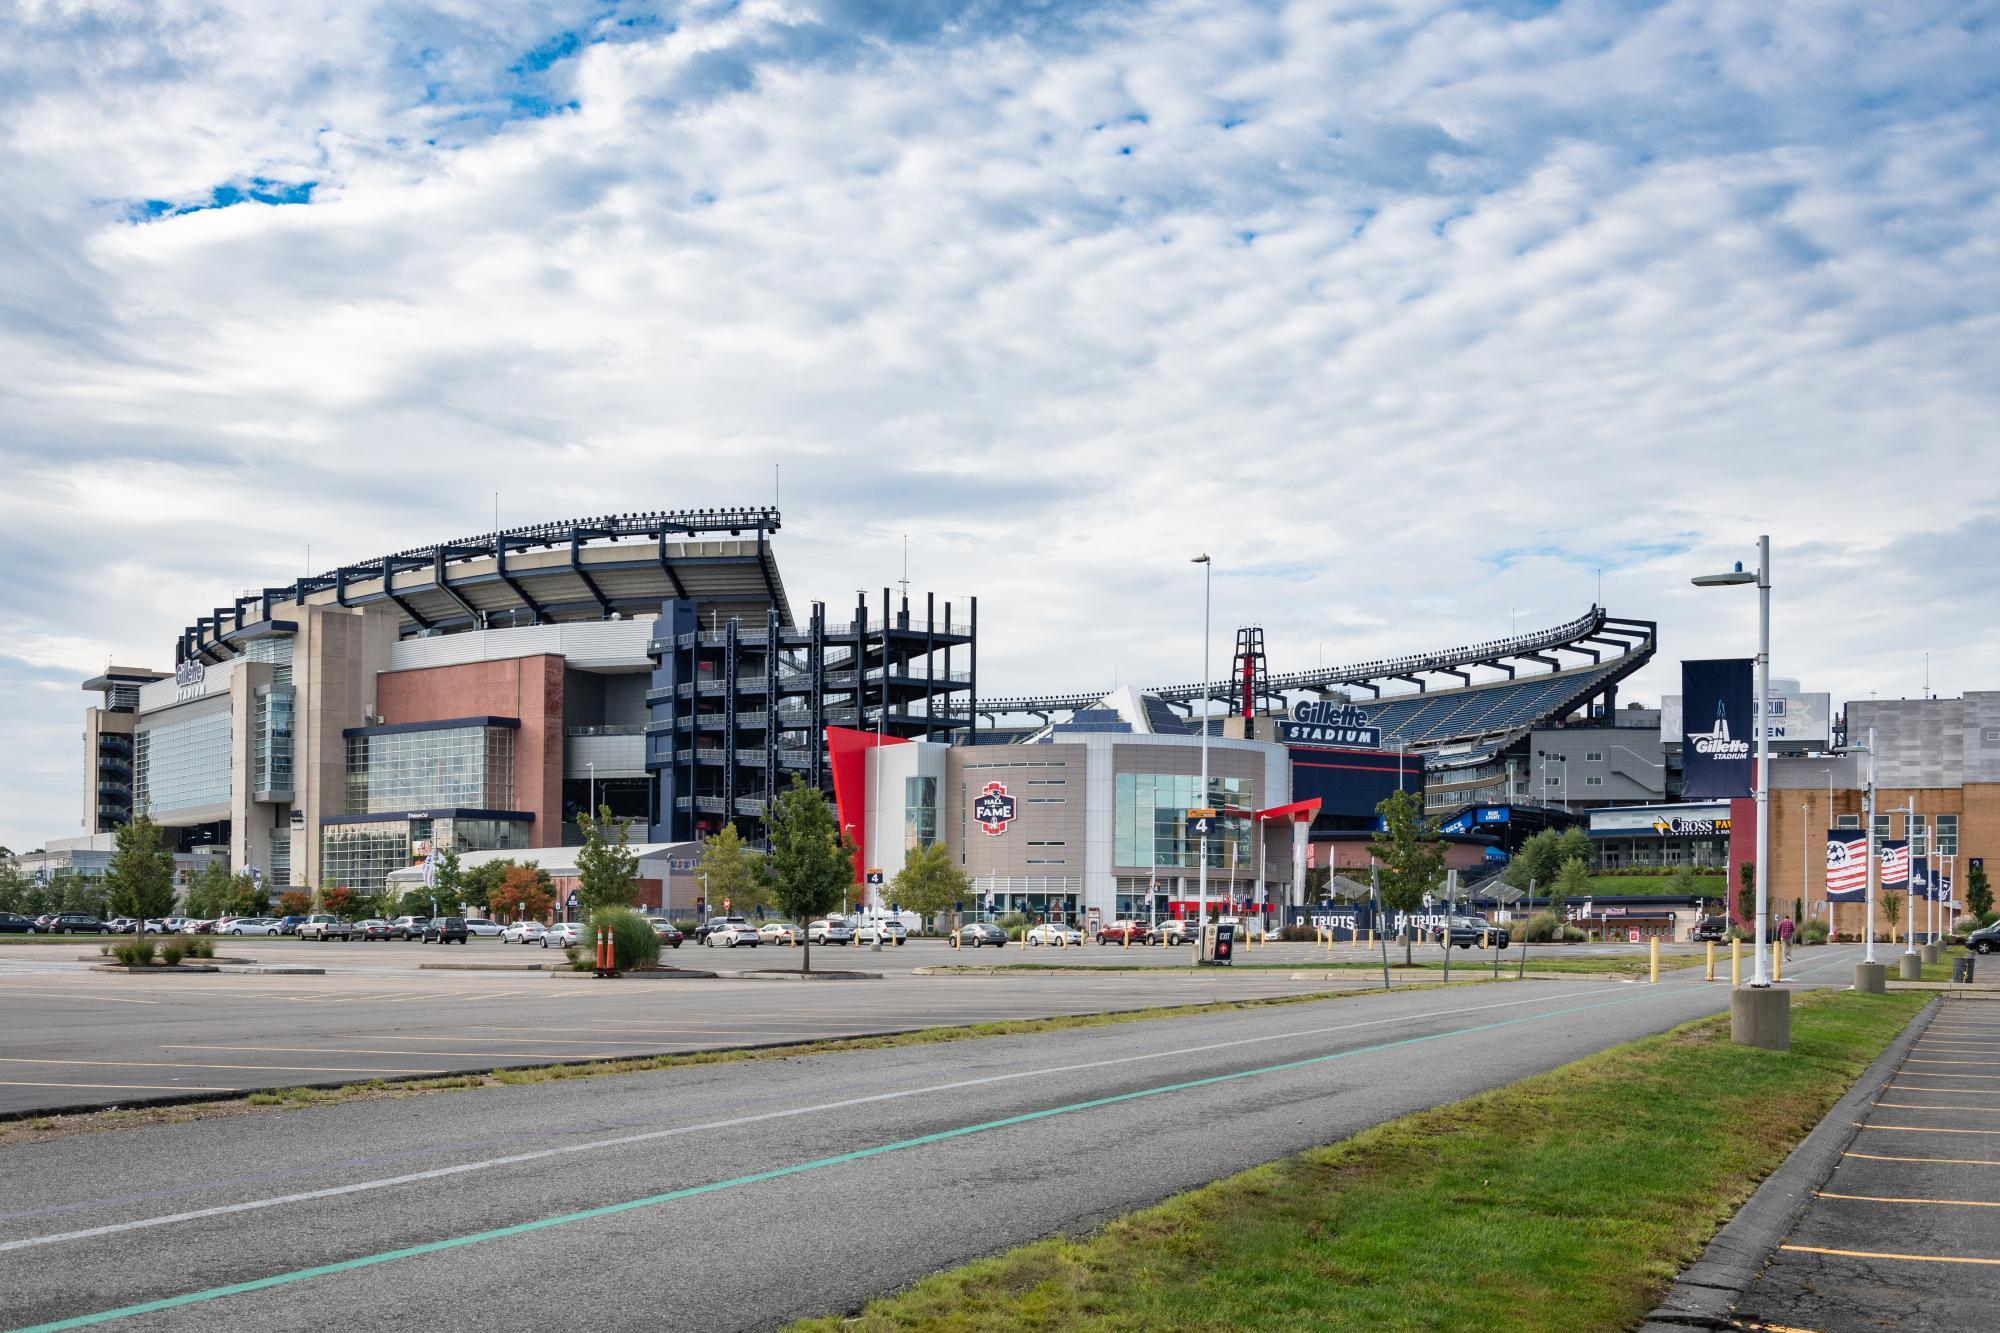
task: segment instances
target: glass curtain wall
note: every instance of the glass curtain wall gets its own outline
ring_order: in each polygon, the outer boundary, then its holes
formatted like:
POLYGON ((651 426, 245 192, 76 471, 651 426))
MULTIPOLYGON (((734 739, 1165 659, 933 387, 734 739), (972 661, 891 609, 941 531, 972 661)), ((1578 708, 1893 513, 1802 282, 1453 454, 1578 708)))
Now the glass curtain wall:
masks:
POLYGON ((1115 782, 1115 865, 1122 867, 1199 868, 1199 839, 1188 835, 1186 811, 1195 808, 1212 808, 1222 812, 1208 838, 1208 864, 1211 870, 1228 869, 1233 849, 1244 864, 1249 862, 1254 786, 1253 780, 1210 776, 1207 798, 1202 800, 1200 775, 1119 773, 1115 782))
POLYGON ((422 731, 380 733, 346 738, 347 814, 385 813, 434 806, 486 809, 513 809, 515 732, 512 728, 470 726, 422 731))

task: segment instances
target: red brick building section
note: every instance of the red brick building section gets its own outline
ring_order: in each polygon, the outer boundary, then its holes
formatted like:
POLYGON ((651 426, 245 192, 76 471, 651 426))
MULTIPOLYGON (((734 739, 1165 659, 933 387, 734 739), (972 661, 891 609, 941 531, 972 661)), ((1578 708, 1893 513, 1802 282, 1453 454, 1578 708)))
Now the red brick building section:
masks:
POLYGON ((515 744, 514 808, 534 815, 530 845, 558 846, 561 842, 562 786, 565 757, 564 702, 564 661, 559 655, 540 655, 382 673, 377 680, 379 711, 385 724, 441 721, 470 716, 518 717, 520 725, 515 744))

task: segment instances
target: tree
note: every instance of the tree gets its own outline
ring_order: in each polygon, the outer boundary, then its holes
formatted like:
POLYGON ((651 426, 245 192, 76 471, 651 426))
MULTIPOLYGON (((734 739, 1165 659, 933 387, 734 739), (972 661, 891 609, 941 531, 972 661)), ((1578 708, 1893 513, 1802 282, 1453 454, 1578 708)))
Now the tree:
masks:
POLYGON ((1591 892, 1591 880, 1584 859, 1573 857, 1564 861, 1556 874, 1549 896, 1549 910, 1556 916, 1558 923, 1564 922, 1566 906, 1571 898, 1587 898, 1591 892))
MULTIPOLYGON (((1439 886, 1448 849, 1435 821, 1423 818, 1417 796, 1400 788, 1375 807, 1386 823, 1384 836, 1370 843, 1369 851, 1379 865, 1380 896, 1385 907, 1406 914, 1420 907, 1424 895, 1439 886)), ((1411 940, 1405 931, 1406 966, 1410 961, 1411 940)))
POLYGON ((1993 895, 1984 864, 1970 867, 1967 878, 1966 907, 1973 916, 1983 918, 1993 907, 1993 895))
POLYGON ((57 910, 101 916, 105 914, 106 892, 100 880, 86 877, 72 870, 59 870, 51 880, 51 891, 57 900, 57 910))
POLYGON ((1581 860, 1587 870, 1592 862, 1595 850, 1584 827, 1576 826, 1563 831, 1556 839, 1557 850, 1555 864, 1557 870, 1571 860, 1581 860))
MULTIPOLYGON (((843 838, 823 794, 795 774, 791 784, 773 803, 766 823, 770 850, 758 865, 759 878, 784 912, 801 925, 835 908, 843 899, 853 879, 852 845, 843 838)), ((804 940, 802 971, 810 972, 810 940, 804 940)))
POLYGON ((1739 866, 1739 886, 1736 903, 1738 923, 1746 929, 1754 931, 1756 914, 1756 870, 1755 863, 1747 861, 1739 866))
POLYGON ((891 882, 892 896, 897 906, 916 912, 926 920, 962 902, 973 891, 970 879, 952 863, 949 849, 940 841, 908 851, 903 867, 891 882))
POLYGON ((517 920, 539 919, 548 915, 553 907, 553 884, 547 873, 535 864, 510 864, 498 884, 489 894, 488 909, 494 915, 513 914, 517 920))
POLYGON ((490 905, 494 900, 495 891, 499 889, 507 873, 517 864, 511 857, 486 861, 462 873, 461 894, 464 902, 480 904, 484 910, 493 911, 490 905))
POLYGON ((219 918, 227 909, 227 899, 231 890, 231 876, 220 860, 212 858, 206 861, 190 880, 186 897, 185 910, 189 916, 201 919, 219 918))
POLYGON ((606 907, 631 907, 638 901, 639 887, 637 882, 638 858, 629 848, 630 819, 614 820, 607 805, 600 806, 596 817, 580 810, 575 818, 584 840, 576 855, 578 873, 577 895, 581 906, 587 914, 606 907))
POLYGON ((1903 903, 1902 895, 1894 892, 1889 892, 1882 895, 1880 900, 1889 929, 1890 937, 1892 944, 1897 939, 1903 903))
POLYGON ((267 890, 248 872, 231 877, 228 890, 224 896, 222 915, 261 916, 268 914, 269 902, 267 890))
POLYGON ((24 906, 27 896, 35 887, 33 881, 12 864, 0 864, 0 911, 24 912, 24 906))
POLYGON ((459 915, 465 901, 465 874, 458 854, 450 849, 442 852, 434 852, 432 895, 438 915, 459 915))
POLYGON ((303 891, 294 889, 287 891, 280 896, 276 910, 282 916, 305 915, 311 911, 312 903, 311 896, 303 891))
POLYGON ((761 880, 758 870, 758 857, 744 845, 739 832, 732 822, 703 840, 703 853, 696 872, 703 889, 707 910, 713 915, 717 903, 727 900, 735 907, 745 909, 769 904, 769 889, 761 880))
POLYGON ((1576 851, 1573 842, 1565 843, 1569 835, 1546 827, 1528 838, 1510 860, 1502 875, 1503 882, 1526 891, 1532 884, 1544 890, 1551 885, 1564 861, 1581 854, 1587 861, 1589 854, 1586 835, 1582 852, 1576 851))
POLYGON ((345 885, 325 885, 320 891, 321 908, 325 912, 343 920, 350 919, 355 907, 356 895, 350 887, 345 885))
POLYGON ((160 846, 160 827, 142 813, 119 825, 114 840, 119 850, 112 853, 112 864, 103 876, 110 908, 121 917, 138 917, 142 923, 153 917, 164 917, 174 910, 174 854, 160 846))

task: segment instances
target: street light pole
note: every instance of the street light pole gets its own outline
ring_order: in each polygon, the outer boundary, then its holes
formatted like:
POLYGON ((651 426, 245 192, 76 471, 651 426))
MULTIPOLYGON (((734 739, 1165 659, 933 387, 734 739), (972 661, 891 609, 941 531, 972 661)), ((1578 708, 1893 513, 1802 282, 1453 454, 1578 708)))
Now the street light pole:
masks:
POLYGON ((1770 579, 1770 541, 1767 534, 1759 537, 1759 562, 1756 581, 1759 592, 1759 648, 1757 660, 1756 736, 1757 744, 1755 800, 1756 804, 1756 940, 1757 958, 1751 985, 1758 987, 1769 987, 1766 956, 1769 906, 1769 817, 1770 757, 1769 753, 1770 579))
MULTIPOLYGON (((1200 738, 1201 780, 1199 801, 1201 808, 1208 808, 1209 790, 1208 734, 1209 728, 1209 701, 1207 688, 1210 668, 1210 629, 1212 570, 1212 559, 1205 552, 1190 561, 1202 565, 1204 570, 1204 600, 1202 670, 1203 691, 1200 738)), ((1198 841, 1198 908, 1196 957, 1206 958, 1206 933, 1208 873, 1206 820, 1203 820, 1204 830, 1198 841)))
POLYGON ((597 805, 595 795, 594 768, 594 762, 587 762, 587 766, 589 789, 589 814, 593 820, 597 818, 597 805))

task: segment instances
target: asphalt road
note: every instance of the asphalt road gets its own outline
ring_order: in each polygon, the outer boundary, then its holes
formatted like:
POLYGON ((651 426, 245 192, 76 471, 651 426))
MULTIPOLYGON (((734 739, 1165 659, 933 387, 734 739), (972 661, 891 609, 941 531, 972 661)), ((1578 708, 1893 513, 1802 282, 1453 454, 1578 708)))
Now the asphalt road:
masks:
MULTIPOLYGON (((1354 997, 1295 1006, 1066 1032, 367 1102, 62 1138, 0 1150, 0 1313, 9 1326, 74 1327, 109 1321, 145 1328, 270 1330, 414 1323, 441 1330, 551 1321, 583 1328, 766 1328, 807 1313, 840 1311, 940 1267, 1065 1229, 1084 1227, 1243 1167, 1524 1076, 1725 1006, 1727 987, 1682 974, 1653 987, 1597 981, 1546 982, 1354 997)), ((1855 949, 1818 950, 1788 984, 1845 983, 1855 949)))
POLYGON ((1863 1333, 1894 1328, 1971 1329, 1994 1327, 2000 1299, 2000 1071, 2000 1003, 1950 1002, 1932 1014, 1922 1035, 1872 1106, 1829 1179, 1736 1307, 1747 1321, 1833 1333, 1863 1333))
MULTIPOLYGON (((414 968, 420 949, 383 958, 395 945, 350 946, 362 954, 342 967, 343 946, 333 945, 326 976, 247 975, 131 976, 91 973, 70 953, 66 971, 18 970, 35 964, 0 964, 0 1114, 124 1105, 192 1095, 759 1044, 776 1044, 938 1025, 1317 992, 1372 984, 1367 973, 1294 982, 1286 973, 1235 972, 917 977, 906 971, 875 981, 809 983, 737 980, 598 980, 527 972, 427 972, 414 968)), ((496 947, 449 951, 451 959, 507 957, 496 947)))

